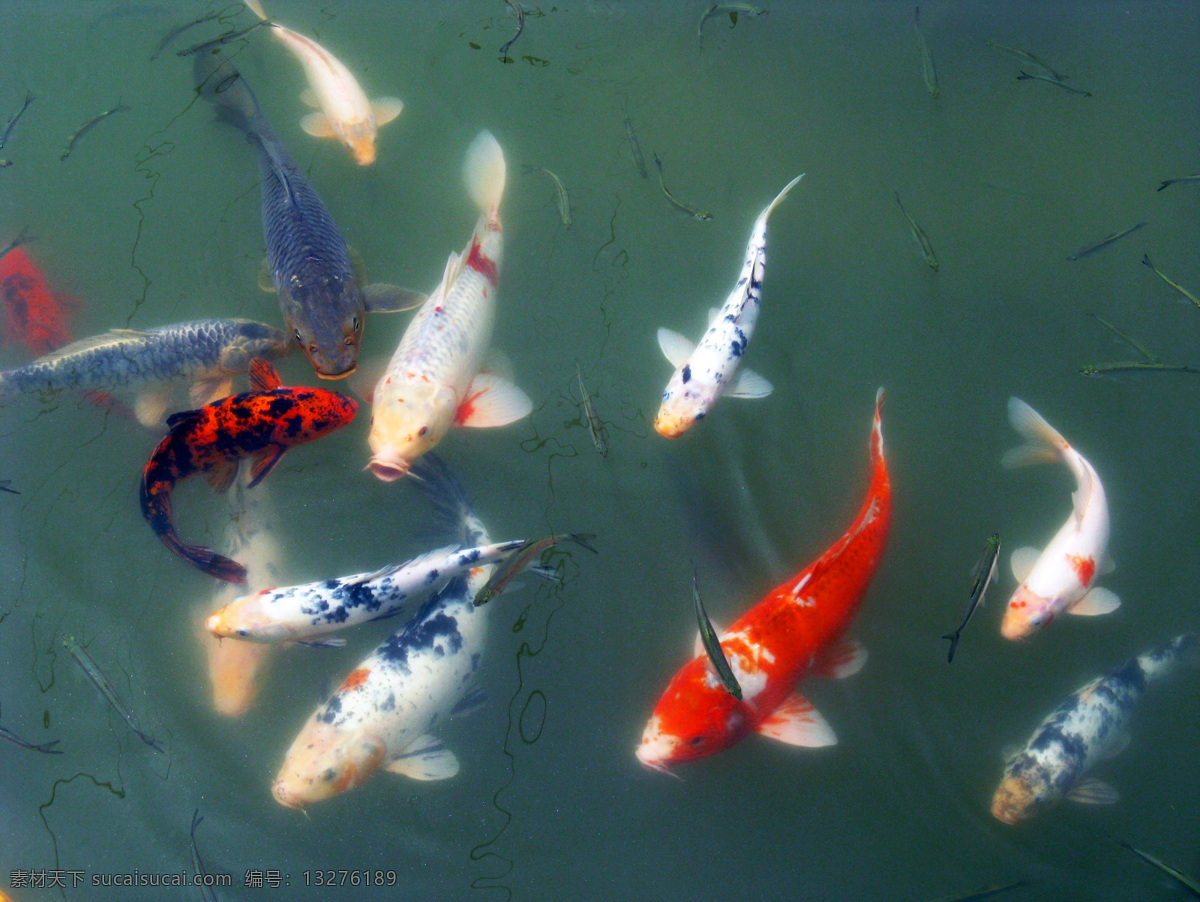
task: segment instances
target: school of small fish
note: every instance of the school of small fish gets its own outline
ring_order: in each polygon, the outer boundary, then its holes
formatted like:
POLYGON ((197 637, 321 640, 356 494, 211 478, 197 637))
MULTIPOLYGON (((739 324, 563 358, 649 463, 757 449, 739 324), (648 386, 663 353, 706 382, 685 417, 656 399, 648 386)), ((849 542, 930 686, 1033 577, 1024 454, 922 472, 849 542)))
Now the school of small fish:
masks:
MULTIPOLYGON (((368 97, 350 66, 311 37, 276 22, 257 0, 244 0, 253 24, 179 52, 191 58, 191 81, 177 87, 244 136, 256 159, 265 251, 264 280, 277 295, 281 322, 208 318, 141 328, 124 325, 78 340, 70 328, 75 301, 52 289, 21 233, 0 256, 2 341, 32 359, 0 373, 0 407, 75 395, 134 418, 153 433, 141 473, 139 506, 151 531, 170 552, 218 582, 190 616, 207 658, 212 706, 225 717, 240 717, 254 706, 269 656, 292 644, 322 647, 345 643, 333 634, 396 617, 396 627, 313 711, 281 758, 269 790, 280 804, 299 811, 363 785, 381 770, 419 781, 447 780, 471 765, 469 748, 452 751, 441 736, 448 721, 492 704, 477 678, 492 619, 506 616, 493 599, 509 590, 520 573, 559 580, 546 561, 573 545, 595 553, 590 532, 494 539, 461 482, 439 454, 453 427, 503 427, 528 417, 547 390, 527 374, 520 389, 493 343, 507 233, 500 217, 510 169, 499 137, 485 127, 461 153, 462 183, 476 219, 428 294, 384 283, 368 284, 317 187, 277 135, 251 87, 228 48, 269 34, 299 62, 306 79, 304 133, 337 142, 361 168, 375 166, 386 127, 406 108, 395 96, 368 97), (391 492, 420 492, 442 537, 421 554, 290 585, 268 476, 293 447, 332 436, 354 421, 363 403, 370 406, 368 449, 359 462, 391 492), (273 364, 298 348, 318 380, 342 380, 359 370, 367 320, 414 309, 386 366, 360 396, 307 385, 284 385, 273 364), (227 499, 229 523, 218 549, 184 542, 176 529, 173 499, 177 486, 197 474, 227 499)), ((884 443, 884 388, 878 388, 871 411, 863 398, 868 488, 850 524, 807 564, 799 551, 786 562, 792 576, 759 599, 741 599, 745 612, 725 629, 710 622, 695 575, 690 591, 698 630, 692 653, 652 701, 633 756, 647 769, 672 776, 757 734, 795 748, 836 746, 837 702, 828 720, 797 687, 808 678, 844 679, 863 669, 868 651, 850 632, 885 556, 893 524, 892 478, 884 443)), ((1009 559, 1016 584, 995 628, 1006 641, 1054 643, 1060 615, 1137 614, 1099 580, 1113 570, 1109 505, 1100 474, 1079 449, 1025 401, 1011 397, 1007 420, 1025 443, 1002 456, 1003 467, 1061 463, 1075 482, 1066 519, 1043 547, 1018 546, 1009 559)), ((1146 687, 1180 662, 1197 659, 1197 637, 1185 632, 1131 658, 1068 695, 1006 760, 989 809, 1005 825, 1019 825, 1064 799, 1093 804, 1116 803, 1118 792, 1088 772, 1129 743, 1128 723, 1146 687)), ((805 177, 791 160, 787 171, 765 174, 751 210, 771 197, 751 225, 741 269, 723 304, 706 312, 699 342, 659 327, 656 342, 674 370, 660 393, 653 429, 664 438, 679 438, 720 413, 719 398, 767 399, 773 383, 742 364, 763 308, 768 219, 805 177)), ((163 755, 173 746, 152 736, 85 642, 64 633, 60 645, 134 735, 163 755)), ((946 659, 953 662, 969 622, 983 620, 986 592, 998 579, 999 533, 986 539, 946 659)), ((1080 98, 1092 96, 1032 53, 989 40, 986 45, 1020 61, 1019 80, 1046 82, 1080 98)), ((575 365, 580 420, 602 461, 613 448, 580 366, 575 365)), ((1101 324, 1140 352, 1140 359, 1083 367, 1085 376, 1133 370, 1198 371, 1168 363, 1102 319, 1101 324)), ((912 17, 923 83, 932 99, 941 96, 930 34, 917 7, 912 17)), ((60 155, 66 161, 91 131, 119 127, 120 101, 79 126, 60 155)), ((933 279, 940 266, 932 242, 896 192, 894 198, 933 279)), ((745 4, 712 4, 698 21, 697 39, 712 18, 755 19, 767 11, 745 4)), ((564 230, 576 220, 564 180, 542 166, 521 166, 550 180, 564 230)), ((211 139, 233 170, 249 166, 242 148, 214 126, 211 139)), ((649 174, 625 99, 622 112, 629 153, 641 178, 649 174)), ((1070 254, 1071 262, 1095 255, 1146 225, 1141 221, 1070 254)), ((2 725, 0 736, 15 746, 56 756, 76 751, 30 740, 2 725)), ((659 188, 669 204, 699 222, 713 217, 668 191, 656 151, 659 188)), ((13 140, 35 97, 29 92, 0 135, 0 150, 13 140)), ((218 18, 215 12, 167 31, 151 60, 185 32, 218 18)), ((1200 300, 1144 258, 1144 265, 1193 305, 1200 300)), ((794 247, 802 238, 784 221, 772 246, 794 247)), ((504 63, 529 11, 512 2, 517 34, 500 49, 504 63)), ((198 809, 190 826, 195 869, 204 870, 195 843, 198 809)), ((690 588, 663 603, 682 612, 690 588)), ((812 554, 827 526, 814 524, 812 554)), ((442 260, 444 247, 424 249, 428 258, 442 260)), ((1166 179, 1158 189, 1199 178, 1166 179)), ((0 492, 19 495, 4 478, 0 492)))

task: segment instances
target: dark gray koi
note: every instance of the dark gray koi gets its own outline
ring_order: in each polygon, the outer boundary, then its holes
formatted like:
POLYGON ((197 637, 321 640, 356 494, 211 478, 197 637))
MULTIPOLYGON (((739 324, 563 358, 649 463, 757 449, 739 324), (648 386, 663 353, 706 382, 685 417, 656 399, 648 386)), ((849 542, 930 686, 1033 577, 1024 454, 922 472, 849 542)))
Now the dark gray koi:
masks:
POLYGON ((1088 257, 1108 247, 1119 240, 1144 227, 1147 223, 1143 221, 1128 228, 1108 236, 1095 244, 1087 246, 1067 257, 1068 262, 1088 257))
POLYGON ((23 104, 20 110, 10 118, 0 138, 0 151, 6 146, 17 123, 35 98, 32 93, 27 93, 23 104))
POLYGON ((986 591, 997 570, 997 562, 1001 541, 999 533, 994 533, 985 540, 985 548, 974 569, 972 589, 964 615, 958 628, 951 633, 946 634, 941 637, 949 640, 948 663, 952 662, 961 633, 971 618, 976 608, 984 603, 986 591))
POLYGON ((123 111, 127 111, 131 108, 120 102, 114 107, 99 114, 81 126, 68 140, 67 144, 60 157, 60 161, 65 161, 72 152, 78 141, 87 133, 102 121, 110 116, 123 111))
POLYGON ((290 352, 291 344, 282 330, 249 320, 231 319, 208 319, 155 328, 150 330, 115 330, 77 341, 22 367, 0 372, 0 404, 20 394, 57 392, 64 390, 104 390, 123 386, 138 387, 151 383, 187 378, 199 385, 211 383, 209 394, 218 394, 222 384, 227 395, 232 374, 245 373, 252 357, 278 358, 290 352))
POLYGON ((1009 759, 992 803, 992 814, 1000 820, 1013 825, 1032 816, 1064 797, 1090 804, 1115 803, 1118 793, 1103 782, 1083 776, 1097 761, 1120 752, 1127 737, 1125 725, 1148 684, 1194 648, 1196 636, 1187 633, 1163 643, 1092 680, 1068 697, 1040 724, 1024 747, 1009 759))
POLYGON ((740 701, 743 695, 740 685, 735 675, 714 628, 705 611, 700 594, 697 575, 694 568, 693 577, 693 600, 700 638, 704 649, 721 682, 732 696, 740 701))
POLYGON ((391 298, 379 293, 370 293, 371 307, 358 281, 346 243, 324 204, 275 134, 248 85, 238 71, 218 53, 206 52, 195 54, 194 75, 197 92, 216 105, 220 117, 242 131, 257 146, 261 176, 262 218, 269 266, 287 328, 320 378, 337 379, 350 375, 356 370, 366 311, 398 310, 413 297, 391 298))
POLYGON ((72 635, 62 635, 62 644, 77 662, 93 685, 117 712, 136 735, 145 743, 158 752, 164 753, 165 749, 158 741, 143 731, 134 715, 122 703, 116 693, 115 689, 96 663, 76 641, 72 635))

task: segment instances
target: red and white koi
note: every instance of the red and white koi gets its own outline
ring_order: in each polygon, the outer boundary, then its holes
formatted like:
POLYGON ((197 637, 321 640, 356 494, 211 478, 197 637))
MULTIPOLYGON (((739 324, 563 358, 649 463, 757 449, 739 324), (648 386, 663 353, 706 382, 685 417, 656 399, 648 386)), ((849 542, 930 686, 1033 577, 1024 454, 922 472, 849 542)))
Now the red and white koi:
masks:
POLYGON ((877 395, 871 438, 872 481, 865 501, 848 531, 811 565, 773 591, 719 636, 719 645, 742 692, 741 700, 730 692, 714 670, 708 653, 697 647, 696 656, 677 673, 655 707, 635 754, 649 768, 666 772, 670 765, 706 757, 728 748, 755 732, 797 746, 815 747, 836 744, 836 736, 811 703, 793 688, 806 675, 850 676, 863 666, 867 654, 860 644, 841 638, 855 615, 884 551, 891 518, 891 488, 883 451, 881 412, 884 395, 882 388, 877 395))
POLYGON ((503 248, 503 235, 498 212, 505 185, 506 167, 502 149, 489 131, 480 132, 467 151, 463 175, 469 193, 480 213, 471 240, 462 254, 451 253, 442 280, 410 322, 396 350, 373 392, 369 469, 381 480, 390 482, 404 475, 416 459, 434 447, 454 424, 477 427, 501 426, 522 418, 532 410, 532 401, 511 382, 481 368, 493 329, 496 288, 503 248))
POLYGON ((1113 569, 1107 555, 1110 522, 1105 493, 1098 475, 1090 463, 1064 439, 1062 435, 1026 403, 1014 397, 1008 405, 1010 423, 1029 442, 1004 454, 1002 463, 1009 468, 1040 462, 1062 461, 1074 475, 1077 487, 1072 495, 1073 512, 1041 554, 1031 547, 1018 548, 1011 557, 1013 574, 1020 584, 1009 601, 1001 626, 1002 635, 1008 639, 1021 639, 1049 623, 1061 612, 1084 615, 1100 615, 1116 610, 1121 600, 1111 591, 1094 585, 1096 574, 1113 569))
POLYGON ((334 138, 349 148, 360 165, 371 165, 376 159, 375 142, 378 128, 397 118, 403 109, 403 102, 394 97, 382 97, 370 100, 348 68, 331 53, 311 39, 268 19, 258 0, 245 0, 247 6, 271 28, 277 38, 302 64, 310 87, 300 96, 304 102, 321 110, 301 118, 301 127, 310 135, 321 138, 334 138))
POLYGON ((774 388, 767 380, 751 370, 743 369, 738 376, 738 367, 755 327, 760 307, 761 291, 766 259, 766 229, 769 215, 803 177, 803 173, 786 185, 756 219, 746 250, 745 260, 738 281, 721 308, 713 313, 707 330, 696 345, 678 333, 661 327, 657 334, 660 349, 676 369, 662 394, 662 402, 655 421, 655 429, 665 437, 676 437, 705 417, 720 396, 759 398, 768 396, 774 388))

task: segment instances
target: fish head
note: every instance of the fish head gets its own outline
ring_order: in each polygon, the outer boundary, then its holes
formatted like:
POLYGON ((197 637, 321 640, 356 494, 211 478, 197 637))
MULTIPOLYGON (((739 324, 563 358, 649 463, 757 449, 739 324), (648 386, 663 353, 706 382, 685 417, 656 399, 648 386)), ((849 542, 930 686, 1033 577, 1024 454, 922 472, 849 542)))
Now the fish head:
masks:
POLYGON ((720 392, 714 387, 701 385, 697 379, 691 376, 689 365, 685 366, 675 373, 663 394, 661 404, 653 426, 660 435, 670 438, 680 436, 705 416, 720 392))
POLYGON ((349 125, 346 129, 345 142, 352 152, 357 163, 362 166, 370 165, 376 161, 376 149, 375 145, 376 131, 374 124, 369 119, 349 125))
POLYGON ((387 745, 379 738, 363 732, 348 733, 321 719, 319 712, 304 728, 289 750, 272 788, 276 801, 287 807, 301 809, 360 785, 376 771, 384 760, 387 745))
POLYGON ((288 409, 281 412, 274 424, 274 441, 284 447, 316 439, 342 428, 350 423, 357 413, 358 405, 354 399, 340 393, 317 388, 295 387, 284 389, 276 389, 274 393, 285 392, 293 402, 288 409))
POLYGON ((1016 774, 1011 773, 1006 775, 997 788, 992 801, 991 812, 998 820, 1008 824, 1014 825, 1035 815, 1050 805, 1055 798, 1048 784, 1038 779, 1036 773, 1016 774))
POLYGON ((419 380, 392 380, 386 373, 375 389, 369 444, 373 455, 367 467, 381 480, 390 482, 406 475, 413 462, 436 446, 445 435, 452 423, 457 404, 455 393, 447 386, 419 380))
POLYGON ((1034 592, 1023 583, 1014 593, 1007 606, 1001 625, 1001 632, 1003 637, 1010 640, 1019 640, 1027 637, 1050 622, 1061 607, 1057 599, 1044 597, 1034 592))
POLYGON ((276 278, 280 301, 291 338, 296 342, 320 378, 339 379, 350 375, 356 370, 365 316, 365 305, 360 286, 351 271, 343 272, 320 261, 310 260, 300 267, 298 272, 285 279, 276 278))
POLYGON ((259 592, 241 597, 212 614, 205 620, 205 629, 216 638, 242 639, 257 642, 272 642, 290 638, 282 627, 270 615, 265 598, 271 590, 265 589, 259 592))
POLYGON ((671 765, 700 759, 718 753, 743 739, 750 731, 752 724, 748 707, 733 697, 719 682, 706 665, 706 658, 701 656, 688 664, 677 674, 657 704, 644 730, 635 754, 642 764, 651 769, 666 772, 671 765))

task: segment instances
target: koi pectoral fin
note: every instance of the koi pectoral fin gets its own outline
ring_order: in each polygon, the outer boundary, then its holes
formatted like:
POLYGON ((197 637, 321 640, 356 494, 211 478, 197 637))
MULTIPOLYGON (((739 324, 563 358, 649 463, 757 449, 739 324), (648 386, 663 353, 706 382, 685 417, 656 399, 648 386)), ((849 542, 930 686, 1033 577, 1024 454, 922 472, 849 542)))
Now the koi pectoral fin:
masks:
POLYGON ((842 679, 858 673, 865 664, 868 656, 866 648, 858 640, 844 639, 831 648, 814 664, 813 675, 835 679, 842 679))
POLYGON ((211 489, 218 494, 222 494, 228 491, 236 478, 238 471, 238 462, 234 460, 227 460, 211 468, 205 472, 205 477, 211 489))
POLYGON ((376 126, 382 126, 396 119, 404 109, 404 104, 402 100, 389 96, 375 98, 371 102, 372 112, 375 119, 376 126))
POLYGON ((756 730, 763 735, 791 745, 814 748, 835 745, 837 741, 836 736, 826 721, 806 698, 798 692, 792 692, 756 730))
POLYGON ((459 763, 455 755, 436 737, 426 734, 416 740, 399 755, 385 765, 385 769, 395 774, 418 780, 427 781, 447 779, 455 776, 459 770, 459 763))
POLYGON ((305 115, 300 121, 300 126, 305 132, 314 137, 323 138, 335 138, 336 134, 328 118, 321 112, 316 112, 305 115))
POLYGON ((1099 805, 1106 804, 1113 804, 1119 801, 1119 793, 1110 785, 1094 778, 1085 778, 1075 785, 1067 794, 1067 798, 1078 803, 1099 805))
POLYGON ((725 391, 725 395, 729 397, 749 399, 760 399, 769 396, 773 391, 773 385, 766 379, 753 370, 743 369, 737 375, 733 384, 725 391))
POLYGON ((287 450, 279 446, 271 446, 253 457, 254 462, 251 471, 251 478, 247 488, 252 488, 260 482, 272 471, 287 450))
POLYGON ((459 425, 482 428, 506 425, 526 416, 532 411, 533 405, 529 397, 513 383, 493 374, 480 372, 473 379, 463 402, 456 413, 455 422, 459 425))
POLYGON ((665 328, 659 328, 657 332, 657 341, 662 352, 671 365, 677 369, 683 366, 689 359, 695 348, 695 343, 678 333, 665 328))
POLYGON ((1121 603, 1119 597, 1110 590, 1099 587, 1093 587, 1074 605, 1068 608, 1068 612, 1075 615, 1096 616, 1110 613, 1118 608, 1121 603))
POLYGON ((1019 583, 1023 583, 1032 571, 1040 555, 1038 550, 1030 546, 1024 546, 1014 550, 1011 557, 1011 568, 1013 576, 1019 583))
POLYGON ((374 313, 390 313, 407 311, 421 306, 429 297, 424 293, 397 285, 376 282, 364 286, 363 293, 366 311, 374 313))

